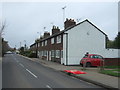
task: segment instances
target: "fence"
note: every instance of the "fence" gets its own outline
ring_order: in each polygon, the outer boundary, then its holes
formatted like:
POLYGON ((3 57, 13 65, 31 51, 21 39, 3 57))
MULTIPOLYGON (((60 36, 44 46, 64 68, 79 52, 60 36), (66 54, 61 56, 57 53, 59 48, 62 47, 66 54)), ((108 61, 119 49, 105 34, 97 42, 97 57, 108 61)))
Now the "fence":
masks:
POLYGON ((104 65, 107 66, 120 66, 120 58, 105 58, 104 61, 104 65))

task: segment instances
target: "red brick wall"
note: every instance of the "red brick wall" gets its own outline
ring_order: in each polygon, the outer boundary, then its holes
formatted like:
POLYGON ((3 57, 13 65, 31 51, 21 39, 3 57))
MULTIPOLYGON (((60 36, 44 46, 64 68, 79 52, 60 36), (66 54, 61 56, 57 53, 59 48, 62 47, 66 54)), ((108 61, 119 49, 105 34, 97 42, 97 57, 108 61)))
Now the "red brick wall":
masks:
POLYGON ((120 58, 105 58, 104 61, 104 65, 107 66, 116 66, 120 65, 120 58))

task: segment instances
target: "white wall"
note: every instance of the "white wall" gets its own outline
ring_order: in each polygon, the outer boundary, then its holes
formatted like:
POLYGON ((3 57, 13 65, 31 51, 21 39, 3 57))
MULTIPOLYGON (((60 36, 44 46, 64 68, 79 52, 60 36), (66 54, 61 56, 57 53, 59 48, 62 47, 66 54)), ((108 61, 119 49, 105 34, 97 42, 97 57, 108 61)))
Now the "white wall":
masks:
POLYGON ((68 55, 69 65, 72 65, 79 64, 80 61, 82 57, 83 57, 86 52, 88 52, 92 54, 99 54, 103 56, 104 56, 105 44, 105 35, 98 30, 90 24, 87 22, 85 22, 77 26, 66 32, 67 34, 68 32, 68 55))
POLYGON ((63 58, 61 58, 61 64, 67 65, 66 64, 66 34, 63 34, 63 58))
POLYGON ((120 58, 120 53, 117 52, 120 52, 120 49, 106 49, 105 52, 105 58, 120 58))

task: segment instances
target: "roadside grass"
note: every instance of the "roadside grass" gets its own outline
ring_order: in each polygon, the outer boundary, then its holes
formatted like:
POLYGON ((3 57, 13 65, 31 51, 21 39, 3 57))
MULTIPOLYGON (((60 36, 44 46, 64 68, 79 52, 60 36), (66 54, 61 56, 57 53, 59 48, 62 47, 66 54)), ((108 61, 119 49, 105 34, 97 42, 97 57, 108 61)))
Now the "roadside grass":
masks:
POLYGON ((104 66, 104 70, 101 70, 100 73, 109 75, 113 76, 120 77, 120 66, 104 66))
POLYGON ((120 70, 120 66, 104 66, 104 68, 108 68, 112 69, 119 68, 120 70))

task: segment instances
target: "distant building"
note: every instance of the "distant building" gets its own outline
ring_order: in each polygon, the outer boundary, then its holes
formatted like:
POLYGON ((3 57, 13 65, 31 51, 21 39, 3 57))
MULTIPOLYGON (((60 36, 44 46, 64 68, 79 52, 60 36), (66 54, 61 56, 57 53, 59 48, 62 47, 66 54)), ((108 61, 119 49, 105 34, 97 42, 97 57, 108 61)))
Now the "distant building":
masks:
POLYGON ((66 19, 66 21, 64 23, 64 30, 60 31, 59 27, 53 26, 52 30, 52 34, 51 36, 49 32, 45 32, 44 35, 44 37, 35 43, 30 46, 30 49, 34 52, 32 53, 36 53, 38 57, 45 60, 58 62, 65 65, 78 65, 81 59, 87 51, 88 52, 92 54, 99 54, 105 57, 108 56, 104 53, 106 53, 106 47, 107 35, 93 24, 89 21, 87 19, 77 24, 76 23, 74 20, 70 19, 66 19))

